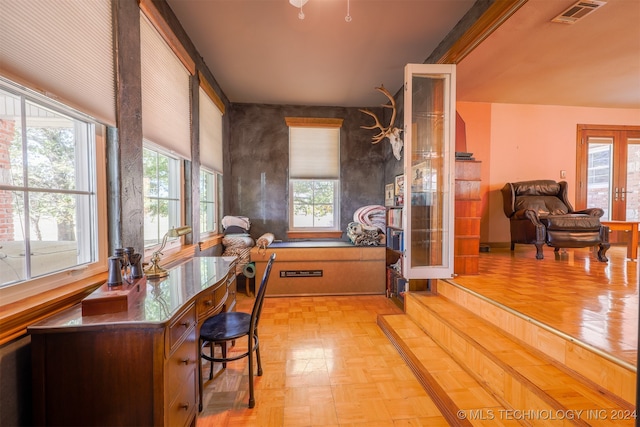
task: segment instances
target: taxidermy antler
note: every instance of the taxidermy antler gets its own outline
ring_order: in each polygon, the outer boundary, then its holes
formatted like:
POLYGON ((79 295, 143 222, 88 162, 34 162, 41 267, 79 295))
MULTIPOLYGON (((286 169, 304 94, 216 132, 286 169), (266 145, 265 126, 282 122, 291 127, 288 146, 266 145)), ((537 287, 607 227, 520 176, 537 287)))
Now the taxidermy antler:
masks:
POLYGON ((380 132, 372 137, 372 144, 376 144, 385 138, 388 138, 391 144, 393 153, 397 160, 401 160, 401 151, 403 147, 403 141, 400 136, 402 129, 393 126, 396 116, 396 104, 395 100, 389 91, 382 85, 382 86, 374 88, 384 94, 390 100, 391 104, 382 104, 382 107, 386 108, 390 108, 393 110, 391 120, 390 118, 389 126, 384 127, 374 113, 365 109, 358 110, 374 118, 375 124, 371 126, 361 126, 361 128, 368 129, 380 129, 380 132))

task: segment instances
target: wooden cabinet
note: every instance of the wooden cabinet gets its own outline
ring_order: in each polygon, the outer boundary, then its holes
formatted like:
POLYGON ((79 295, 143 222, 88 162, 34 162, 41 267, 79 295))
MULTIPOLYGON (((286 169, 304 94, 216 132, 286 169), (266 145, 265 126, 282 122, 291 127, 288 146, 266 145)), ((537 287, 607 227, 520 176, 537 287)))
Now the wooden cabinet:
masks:
POLYGON ((457 160, 455 168, 455 212, 454 271, 455 275, 469 275, 478 274, 479 249, 480 241, 481 201, 480 189, 481 181, 481 161, 457 160))
POLYGON ((83 317, 80 304, 27 328, 31 338, 33 376, 34 422, 38 425, 93 426, 181 426, 196 425, 199 351, 196 338, 203 319, 222 310, 231 310, 235 305, 235 258, 213 257, 194 258, 171 269, 167 278, 147 281, 146 292, 127 311, 83 317))

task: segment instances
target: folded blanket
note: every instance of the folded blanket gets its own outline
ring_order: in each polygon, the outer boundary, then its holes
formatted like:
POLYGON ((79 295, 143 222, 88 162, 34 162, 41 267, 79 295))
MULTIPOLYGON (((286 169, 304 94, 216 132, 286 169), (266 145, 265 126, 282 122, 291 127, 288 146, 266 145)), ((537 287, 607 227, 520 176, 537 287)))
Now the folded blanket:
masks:
POLYGON ((385 232, 386 228, 386 210, 384 206, 378 205, 368 205, 359 208, 355 211, 353 217, 353 221, 370 226, 378 228, 380 231, 385 232))
POLYGON ((367 225, 356 222, 352 222, 348 224, 347 231, 347 236, 355 246, 380 246, 386 244, 386 237, 384 233, 380 233, 377 227, 367 225))
POLYGON ((254 240, 247 234, 232 234, 228 235, 225 235, 222 240, 222 243, 226 250, 238 248, 249 248, 254 246, 254 240))
POLYGON ((221 222, 222 226, 226 229, 232 226, 236 226, 248 231, 251 225, 249 218, 241 216, 224 216, 221 222))

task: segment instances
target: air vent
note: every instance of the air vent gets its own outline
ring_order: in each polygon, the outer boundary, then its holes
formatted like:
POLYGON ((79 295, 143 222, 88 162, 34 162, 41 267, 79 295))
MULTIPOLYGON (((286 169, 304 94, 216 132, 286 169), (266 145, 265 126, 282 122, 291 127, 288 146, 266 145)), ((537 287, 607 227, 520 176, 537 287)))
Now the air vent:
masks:
POLYGON ((606 1, 588 0, 582 0, 574 4, 552 20, 552 22, 572 24, 585 17, 606 4, 606 1))

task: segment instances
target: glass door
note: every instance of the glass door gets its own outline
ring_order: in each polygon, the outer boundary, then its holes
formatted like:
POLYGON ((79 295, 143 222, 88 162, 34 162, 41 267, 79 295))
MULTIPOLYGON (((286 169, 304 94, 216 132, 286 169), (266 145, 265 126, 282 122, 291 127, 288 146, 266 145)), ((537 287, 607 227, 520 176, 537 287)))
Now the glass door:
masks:
POLYGON ((601 207, 605 212, 603 218, 607 220, 640 221, 640 131, 637 127, 591 126, 585 125, 580 127, 578 141, 580 145, 578 152, 579 181, 576 208, 581 209, 587 207, 601 207))
POLYGON ((454 194, 455 92, 455 65, 433 64, 408 64, 405 69, 404 126, 404 163, 405 185, 404 211, 406 228, 405 234, 404 274, 409 279, 449 278, 453 276, 454 194))

